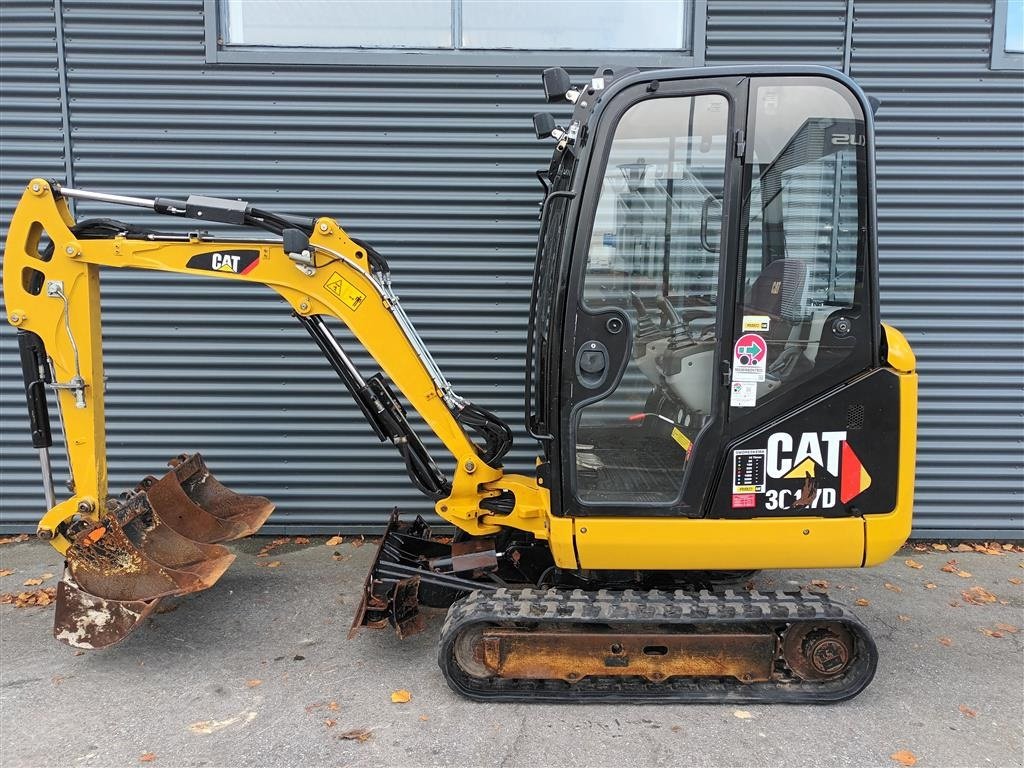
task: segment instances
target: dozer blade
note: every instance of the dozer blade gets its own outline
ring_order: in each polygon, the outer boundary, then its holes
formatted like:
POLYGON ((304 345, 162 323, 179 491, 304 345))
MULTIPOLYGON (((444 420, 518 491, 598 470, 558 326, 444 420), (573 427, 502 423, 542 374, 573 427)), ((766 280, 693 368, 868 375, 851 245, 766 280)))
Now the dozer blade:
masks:
POLYGON ((173 472, 185 495, 194 503, 232 529, 239 531, 227 538, 232 539, 239 538, 253 534, 262 526, 274 509, 274 505, 266 498, 235 493, 219 482, 206 466, 200 454, 196 453, 191 455, 183 454, 170 462, 173 472))
POLYGON ((171 462, 172 470, 161 479, 146 478, 132 494, 108 501, 106 517, 77 531, 66 553, 66 575, 58 587, 54 632, 56 638, 79 648, 104 648, 122 639, 151 613, 161 598, 187 594, 211 587, 236 557, 216 542, 239 538, 257 532, 274 508, 264 497, 240 495, 229 490, 212 476, 199 454, 181 456, 171 462))

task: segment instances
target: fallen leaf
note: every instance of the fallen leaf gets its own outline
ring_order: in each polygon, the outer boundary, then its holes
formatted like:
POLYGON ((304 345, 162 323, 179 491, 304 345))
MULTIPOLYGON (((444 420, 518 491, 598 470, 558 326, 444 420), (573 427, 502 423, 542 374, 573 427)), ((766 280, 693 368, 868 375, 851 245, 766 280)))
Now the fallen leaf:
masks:
POLYGON ((961 704, 958 708, 961 713, 965 716, 972 719, 977 717, 977 711, 970 708, 965 705, 961 704))
POLYGON ((953 600, 948 604, 952 607, 961 607, 961 604, 957 601, 953 600))
POLYGON ((970 578, 972 577, 972 573, 962 570, 961 570, 957 572, 957 575, 962 578, 970 578))
POLYGON ((258 687, 264 682, 260 679, 249 679, 246 683, 247 687, 252 688, 258 687))
POLYGON ((929 551, 928 546, 923 544, 915 544, 913 547, 914 551, 925 552, 929 551))
POLYGON ((3 577, 8 576, 14 573, 14 571, 10 569, 0 569, 0 577, 3 577))
POLYGON ((995 626, 997 630, 1011 634, 1016 634, 1020 629, 1016 626, 1004 623, 997 623, 995 626))
POLYGON ((364 742, 372 737, 372 732, 365 729, 355 729, 346 732, 340 735, 341 739, 358 741, 359 742, 364 742))
POLYGON ((916 569, 923 569, 924 565, 912 559, 905 560, 905 565, 911 568, 916 569))
POLYGON ((29 540, 29 535, 24 533, 19 535, 15 536, 0 538, 0 545, 15 543, 21 543, 29 540))
POLYGON ((43 583, 43 578, 30 578, 23 581, 23 586, 35 586, 39 585, 43 583))
POLYGON ((826 580, 812 580, 811 585, 818 588, 823 589, 828 589, 830 583, 826 580))
POLYGON ((898 593, 902 591, 901 587, 891 583, 887 582, 883 585, 887 590, 898 593))
POLYGON ((749 711, 745 710, 734 710, 733 714, 736 718, 741 719, 751 719, 753 716, 749 711))
POLYGON ((152 762, 156 760, 156 754, 152 752, 148 752, 143 754, 139 758, 140 762, 152 762))
POLYGON ((997 597, 981 586, 976 586, 961 592, 963 598, 966 602, 977 605, 980 605, 997 602, 997 597))
POLYGON ((424 722, 429 720, 429 717, 425 715, 420 715, 419 718, 420 721, 424 721, 424 722))
POLYGON ((305 537, 297 537, 293 540, 296 545, 304 546, 310 544, 310 539, 305 537))
POLYGON ((932 549, 939 551, 948 551, 948 545, 941 543, 936 543, 932 544, 932 549))
POLYGON ((870 605, 870 601, 864 598, 859 598, 854 602, 858 606, 866 606, 870 605))
POLYGON ((971 552, 975 550, 970 544, 962 543, 954 547, 952 551, 959 552, 971 552))
POLYGON ((917 758, 910 750, 901 750, 890 755, 891 759, 905 766, 914 766, 917 762, 917 758))
MULTIPOLYGON (((1008 582, 1015 585, 1019 585, 1023 583, 1024 583, 1024 580, 1021 579, 1016 577, 1012 577, 1008 579, 1008 582)), ((5 574, 0 574, 0 575, 4 575, 5 574)))
POLYGON ((408 703, 412 698, 411 694, 408 690, 402 689, 391 693, 391 699, 392 703, 397 703, 401 704, 408 703))
POLYGON ((349 559, 349 556, 344 555, 339 552, 334 552, 332 555, 332 560, 340 562, 349 559))
POLYGON ((945 565, 940 568, 941 571, 951 573, 957 573, 959 570, 959 565, 957 560, 953 559, 948 561, 945 565))
POLYGON ((324 724, 329 728, 333 727, 336 725, 336 721, 337 720, 328 718, 324 720, 324 724))
POLYGON ((339 711, 339 704, 333 700, 328 703, 327 708, 331 711, 339 711))
POLYGON ((21 608, 32 607, 37 606, 44 607, 52 603, 55 599, 56 589, 52 588, 45 588, 31 592, 7 593, 0 595, 0 604, 12 604, 16 607, 21 608))
POLYGON ((948 647, 952 646, 953 642, 952 638, 944 636, 938 638, 939 643, 943 646, 948 647))
POLYGON ((275 560, 262 563, 257 563, 258 567, 273 568, 277 568, 281 566, 282 562, 278 560, 275 560))
POLYGON ((988 637, 997 638, 1001 638, 1004 636, 1002 632, 997 631, 986 628, 980 628, 979 631, 983 634, 988 637))
POLYGON ((904 622, 909 622, 910 620, 910 616, 902 614, 898 614, 897 619, 904 622))
POLYGON ((365 537, 361 535, 359 539, 354 539, 350 542, 353 547, 358 548, 363 546, 365 542, 365 537))
POLYGON ((938 588, 936 584, 932 582, 927 582, 923 585, 925 589, 933 589, 938 588))
POLYGON ((326 546, 331 547, 336 546, 340 544, 344 541, 343 537, 339 535, 335 535, 330 538, 325 542, 326 546))

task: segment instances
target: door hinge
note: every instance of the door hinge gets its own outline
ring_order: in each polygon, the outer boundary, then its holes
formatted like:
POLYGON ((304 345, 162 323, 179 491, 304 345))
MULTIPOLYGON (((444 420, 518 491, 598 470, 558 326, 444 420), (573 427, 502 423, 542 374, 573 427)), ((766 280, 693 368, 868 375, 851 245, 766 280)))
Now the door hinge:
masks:
POLYGON ((734 153, 736 157, 744 157, 746 148, 745 137, 745 132, 739 129, 735 131, 734 138, 734 153))

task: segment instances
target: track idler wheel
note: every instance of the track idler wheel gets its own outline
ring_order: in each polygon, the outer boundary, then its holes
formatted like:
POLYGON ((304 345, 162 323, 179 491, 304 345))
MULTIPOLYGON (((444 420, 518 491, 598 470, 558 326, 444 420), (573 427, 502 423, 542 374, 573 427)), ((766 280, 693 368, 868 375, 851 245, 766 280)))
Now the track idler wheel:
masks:
POLYGON ((845 672, 854 657, 855 649, 853 639, 848 630, 839 623, 825 622, 820 624, 810 623, 795 624, 788 629, 783 638, 783 654, 785 662, 794 673, 803 680, 814 681, 826 680, 838 677, 845 672))
POLYGON ((237 538, 256 532, 274 508, 266 498, 233 493, 214 478, 199 455, 177 457, 170 472, 161 479, 146 478, 134 492, 107 502, 105 515, 96 521, 82 521, 71 536, 72 544, 65 553, 66 572, 57 592, 54 633, 56 638, 79 648, 101 648, 120 641, 154 610, 158 600, 211 588, 235 558, 226 548, 213 542, 237 538))

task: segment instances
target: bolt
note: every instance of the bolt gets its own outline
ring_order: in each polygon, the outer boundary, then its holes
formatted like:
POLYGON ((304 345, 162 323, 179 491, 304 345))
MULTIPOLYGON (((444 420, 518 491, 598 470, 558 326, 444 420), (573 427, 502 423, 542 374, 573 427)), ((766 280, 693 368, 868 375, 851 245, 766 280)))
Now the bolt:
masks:
POLYGON ((66 246, 65 251, 67 254, 71 255, 75 253, 75 248, 73 245, 70 245, 66 246))
POLYGON ((320 231, 324 233, 328 232, 329 230, 329 226, 325 223, 321 223, 319 226, 320 231))
POLYGON ((809 529, 804 529, 802 533, 804 534, 802 535, 809 535, 810 531, 809 529))
POLYGON ((93 505, 88 501, 84 500, 78 503, 77 508, 78 512, 84 514, 89 513, 93 511, 93 505))
POLYGON ((308 303, 304 302, 303 301, 300 305, 300 310, 304 311, 308 311, 309 307, 308 303))
POLYGON ((34 193, 36 193, 40 192, 41 186, 37 183, 33 184, 31 188, 34 193))
POLYGON ((10 323, 16 326, 21 324, 24 319, 22 315, 18 313, 12 313, 9 318, 10 323))
POLYGON ((40 528, 37 532, 37 536, 42 540, 49 541, 54 537, 54 532, 50 529, 44 528, 40 528))
POLYGON ((471 460, 466 460, 464 467, 467 473, 473 473, 476 468, 475 462, 471 460))
POLYGON ((448 511, 448 506, 446 505, 441 505, 440 510, 443 513, 448 511))
POLYGON ((580 529, 580 533, 583 534, 584 534, 587 532, 587 528, 585 527, 581 527, 580 529))

